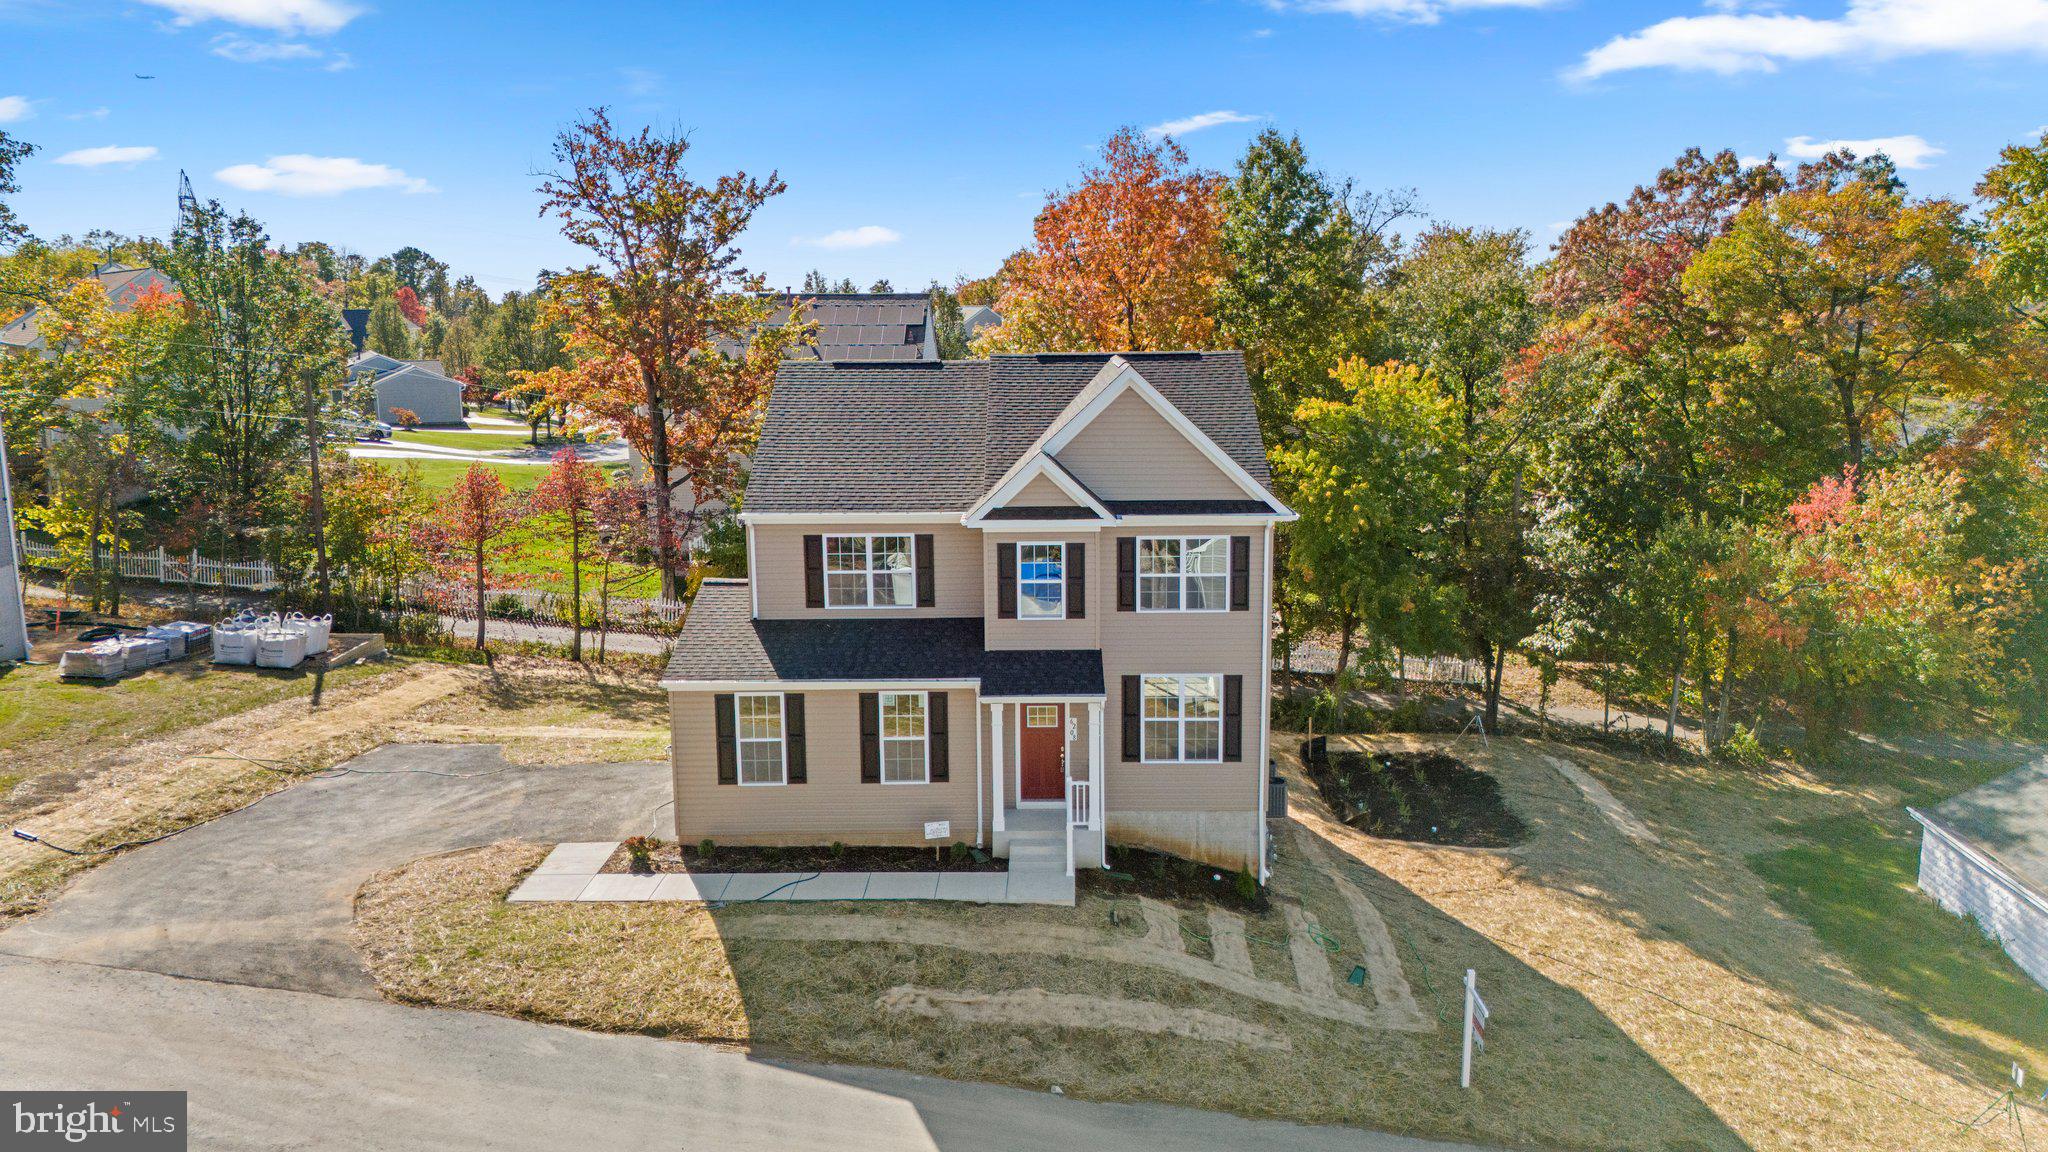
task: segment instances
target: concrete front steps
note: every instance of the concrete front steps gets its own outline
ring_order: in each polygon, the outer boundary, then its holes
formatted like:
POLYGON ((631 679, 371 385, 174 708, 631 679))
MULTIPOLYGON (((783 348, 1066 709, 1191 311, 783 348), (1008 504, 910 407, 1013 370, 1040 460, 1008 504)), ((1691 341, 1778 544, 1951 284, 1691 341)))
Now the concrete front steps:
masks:
POLYGON ((1073 905, 1075 889, 1074 878, 1066 874, 1066 843, 1061 811, 1042 809, 1013 809, 1006 812, 1006 833, 998 854, 1006 854, 1009 862, 1010 891, 1025 896, 1019 902, 1073 905))

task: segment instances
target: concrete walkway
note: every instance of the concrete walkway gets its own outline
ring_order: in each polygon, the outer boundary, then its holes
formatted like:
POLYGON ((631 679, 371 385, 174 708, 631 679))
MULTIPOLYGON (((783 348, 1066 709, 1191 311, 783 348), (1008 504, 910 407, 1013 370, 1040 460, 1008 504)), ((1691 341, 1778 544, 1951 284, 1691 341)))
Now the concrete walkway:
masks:
POLYGON ((507 899, 514 902, 700 901, 709 903, 883 900, 941 900, 998 904, 1074 905, 1074 883, 1062 866, 1050 875, 1034 868, 1001 872, 848 872, 604 874, 600 871, 619 846, 618 841, 561 843, 507 899))

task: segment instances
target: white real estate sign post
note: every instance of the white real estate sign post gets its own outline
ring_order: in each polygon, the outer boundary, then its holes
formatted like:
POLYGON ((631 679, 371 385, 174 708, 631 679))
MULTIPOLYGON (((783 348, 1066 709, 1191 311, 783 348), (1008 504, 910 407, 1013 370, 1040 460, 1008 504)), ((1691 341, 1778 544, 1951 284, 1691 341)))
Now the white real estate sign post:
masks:
POLYGON ((1490 1013, 1477 988, 1475 971, 1468 968, 1465 979, 1465 1008, 1461 1076, 1461 1088, 1469 1089, 1471 1085, 1472 1058, 1476 1047, 1482 1052, 1484 1048, 1484 1032, 1490 1013))

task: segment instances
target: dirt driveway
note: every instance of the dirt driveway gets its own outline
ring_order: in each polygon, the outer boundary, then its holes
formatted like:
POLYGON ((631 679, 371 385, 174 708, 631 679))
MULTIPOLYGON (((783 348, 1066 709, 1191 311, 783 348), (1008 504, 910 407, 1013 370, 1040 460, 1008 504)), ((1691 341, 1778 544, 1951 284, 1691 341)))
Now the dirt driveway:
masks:
POLYGON ((642 763, 553 766, 510 765, 489 745, 386 745, 349 761, 328 778, 309 780, 230 816, 110 862, 76 883, 48 913, 0 933, 0 953, 70 960, 241 984, 376 999, 379 993, 347 940, 356 890, 374 874, 420 857, 509 838, 544 840, 614 839, 651 829, 670 793, 667 765, 642 763))

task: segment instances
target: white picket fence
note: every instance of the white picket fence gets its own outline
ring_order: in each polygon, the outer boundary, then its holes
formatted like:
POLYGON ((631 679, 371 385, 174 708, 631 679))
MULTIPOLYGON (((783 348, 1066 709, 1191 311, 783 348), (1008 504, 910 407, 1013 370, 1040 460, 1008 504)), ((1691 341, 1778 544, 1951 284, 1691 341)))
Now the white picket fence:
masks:
MULTIPOLYGON (((183 555, 173 554, 160 547, 152 551, 121 553, 118 559, 119 574, 124 578, 145 579, 167 584, 185 585, 189 583, 208 588, 225 588, 260 592, 274 589, 280 585, 274 567, 266 560, 243 562, 222 561, 203 556, 195 550, 183 555)), ((46 568, 55 568, 61 552, 56 546, 24 538, 20 542, 24 563, 46 568)), ((110 557, 103 551, 100 562, 105 566, 110 557)))

